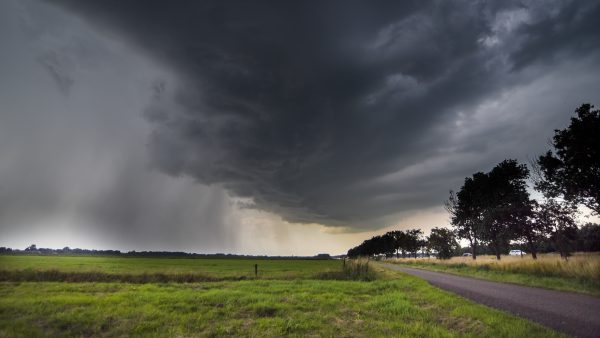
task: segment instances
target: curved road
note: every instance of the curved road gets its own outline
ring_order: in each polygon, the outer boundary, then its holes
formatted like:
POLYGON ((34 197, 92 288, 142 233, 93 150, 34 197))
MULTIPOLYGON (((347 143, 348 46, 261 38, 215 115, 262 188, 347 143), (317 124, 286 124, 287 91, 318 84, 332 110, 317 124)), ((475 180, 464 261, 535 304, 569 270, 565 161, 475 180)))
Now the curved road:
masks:
POLYGON ((385 267, 417 276, 426 280, 431 284, 438 287, 455 293, 474 301, 494 308, 501 309, 536 322, 559 331, 578 337, 600 337, 600 298, 581 294, 549 290, 488 281, 443 273, 405 267, 392 264, 381 264, 385 267))

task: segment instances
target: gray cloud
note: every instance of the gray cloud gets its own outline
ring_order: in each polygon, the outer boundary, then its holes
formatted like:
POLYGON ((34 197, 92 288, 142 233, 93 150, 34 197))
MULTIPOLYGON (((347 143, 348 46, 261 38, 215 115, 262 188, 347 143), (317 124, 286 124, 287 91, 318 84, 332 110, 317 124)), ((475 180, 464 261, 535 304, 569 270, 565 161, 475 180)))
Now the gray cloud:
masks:
POLYGON ((235 251, 238 246, 234 228, 240 225, 231 214, 236 207, 223 189, 196 184, 190 178, 173 178, 151 169, 146 144, 151 130, 141 113, 158 93, 162 82, 169 80, 170 73, 155 63, 137 55, 134 50, 112 39, 99 35, 78 18, 43 2, 0 2, 0 41, 3 51, 0 55, 0 180, 0 232, 3 246, 23 247, 33 242, 41 246, 84 246, 90 248, 182 250, 208 252, 235 251))
POLYGON ((174 6, 158 1, 53 1, 94 22, 100 30, 134 44, 152 58, 173 67, 179 77, 175 81, 156 83, 153 101, 144 111, 153 128, 148 148, 156 167, 173 176, 188 176, 206 184, 217 184, 236 196, 252 198, 258 208, 279 214, 289 221, 361 228, 388 226, 396 214, 439 205, 463 177, 512 155, 525 157, 543 149, 546 139, 528 139, 528 145, 512 143, 526 133, 547 137, 552 130, 532 131, 563 121, 580 102, 598 100, 599 80, 581 81, 556 76, 575 68, 581 75, 599 70, 600 26, 594 24, 600 10, 599 2, 504 1, 500 2, 342 2, 221 1, 209 2, 183 1, 174 6), (557 106, 549 106, 547 111, 538 109, 546 98, 522 96, 555 82, 566 82, 547 91, 554 93, 560 88, 572 92, 557 106), (518 115, 504 110, 512 105, 501 100, 507 92, 523 101, 518 115), (578 62, 589 68, 575 67, 578 62))

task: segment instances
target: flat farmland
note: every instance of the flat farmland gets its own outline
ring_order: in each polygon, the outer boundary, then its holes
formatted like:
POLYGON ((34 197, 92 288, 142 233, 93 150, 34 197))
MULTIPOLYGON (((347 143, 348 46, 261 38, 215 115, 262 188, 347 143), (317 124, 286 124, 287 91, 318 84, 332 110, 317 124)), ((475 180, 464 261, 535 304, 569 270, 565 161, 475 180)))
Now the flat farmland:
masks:
POLYGON ((317 274, 329 271, 339 271, 342 265, 342 260, 274 259, 230 259, 208 258, 159 258, 75 256, 0 256, 0 270, 11 271, 57 271, 69 273, 136 274, 164 274, 168 275, 187 274, 204 276, 215 279, 239 279, 255 277, 254 265, 258 263, 258 277, 262 279, 282 279, 313 278, 317 274))
POLYGON ((4 273, 4 281, 0 282, 0 337, 85 336, 105 337, 120 336, 158 337, 266 336, 334 336, 339 337, 414 336, 456 337, 460 336, 561 337, 558 333, 526 320, 469 301, 431 286, 421 279, 373 265, 369 265, 367 281, 363 272, 356 274, 357 263, 348 262, 344 270, 341 261, 329 260, 182 259, 93 257, 0 256, 0 268, 4 273), (213 277, 215 281, 195 282, 100 282, 89 280, 83 282, 10 280, 19 276, 14 271, 50 271, 65 273, 89 273, 90 278, 107 274, 149 274, 160 273, 185 274, 196 273, 213 277), (240 269, 246 269, 243 280, 220 280, 216 277, 240 277, 240 269), (254 263, 264 268, 264 274, 254 279, 254 263))

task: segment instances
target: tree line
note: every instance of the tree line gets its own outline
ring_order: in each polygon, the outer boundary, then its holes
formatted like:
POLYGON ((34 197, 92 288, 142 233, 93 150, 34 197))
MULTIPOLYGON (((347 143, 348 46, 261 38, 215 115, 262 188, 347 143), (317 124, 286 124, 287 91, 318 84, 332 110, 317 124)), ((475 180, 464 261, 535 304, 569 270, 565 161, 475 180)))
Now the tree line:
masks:
MULTIPOLYGON (((454 230, 442 227, 433 228, 429 236, 425 236, 421 230, 415 229, 404 231, 397 230, 388 232, 382 235, 378 235, 364 241, 359 245, 347 251, 347 256, 351 258, 376 256, 383 255, 387 257, 408 258, 420 256, 434 256, 441 259, 446 259, 466 253, 472 253, 472 247, 460 247, 454 230)), ((600 252, 600 224, 588 222, 576 230, 570 237, 564 245, 568 246, 569 251, 588 252, 600 252)), ((559 248, 554 238, 548 236, 539 240, 536 253, 544 253, 559 252, 559 248)), ((495 255, 497 248, 489 243, 481 243, 477 248, 477 254, 495 255)), ((526 243, 514 241, 510 243, 504 243, 500 250, 504 255, 511 249, 525 249, 526 243)))
POLYGON ((468 241, 473 260, 483 248, 495 254, 498 260, 507 251, 511 243, 523 243, 535 260, 541 248, 553 248, 565 258, 575 249, 595 251, 600 250, 599 225, 589 224, 579 229, 576 219, 579 205, 587 206, 595 216, 600 213, 600 112, 587 103, 577 108, 569 126, 562 130, 556 130, 552 140, 552 149, 531 162, 532 170, 514 159, 506 159, 487 172, 478 172, 466 178, 458 191, 452 191, 444 206, 450 215, 452 229, 433 228, 429 237, 424 238, 421 230, 392 231, 365 241, 360 245, 347 251, 350 257, 410 252, 414 253, 421 249, 438 251, 438 258, 449 258, 458 245, 459 238, 468 241), (534 189, 543 195, 542 201, 532 200, 527 189, 529 180, 533 183, 534 189))
POLYGON ((298 260, 326 260, 335 258, 328 254, 322 253, 312 256, 277 256, 255 255, 245 255, 218 253, 213 254, 191 253, 179 251, 137 251, 133 250, 125 252, 118 250, 106 250, 86 249, 65 247, 61 249, 45 248, 39 247, 35 244, 31 244, 23 250, 6 247, 0 247, 0 254, 11 255, 59 255, 63 256, 67 255, 80 256, 108 256, 131 257, 145 257, 182 258, 208 258, 231 259, 245 259, 298 260))
POLYGON ((359 245, 349 250, 347 256, 353 258, 363 256, 368 256, 381 255, 401 257, 417 257, 418 251, 430 253, 434 251, 439 258, 449 258, 460 248, 454 232, 446 228, 433 228, 429 237, 424 237, 421 229, 413 229, 404 231, 398 230, 388 232, 383 235, 373 237, 364 241, 359 245))

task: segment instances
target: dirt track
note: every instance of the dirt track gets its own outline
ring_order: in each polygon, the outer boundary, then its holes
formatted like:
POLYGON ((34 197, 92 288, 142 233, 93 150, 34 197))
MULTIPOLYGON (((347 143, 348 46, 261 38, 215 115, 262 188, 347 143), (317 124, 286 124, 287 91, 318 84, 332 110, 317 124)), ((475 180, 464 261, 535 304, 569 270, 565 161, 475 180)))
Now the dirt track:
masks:
POLYGON ((549 290, 488 281, 442 273, 405 267, 392 264, 381 264, 386 267, 420 277, 437 287, 453 292, 471 300, 494 308, 501 309, 536 322, 559 331, 578 337, 600 337, 600 298, 581 294, 549 290))

